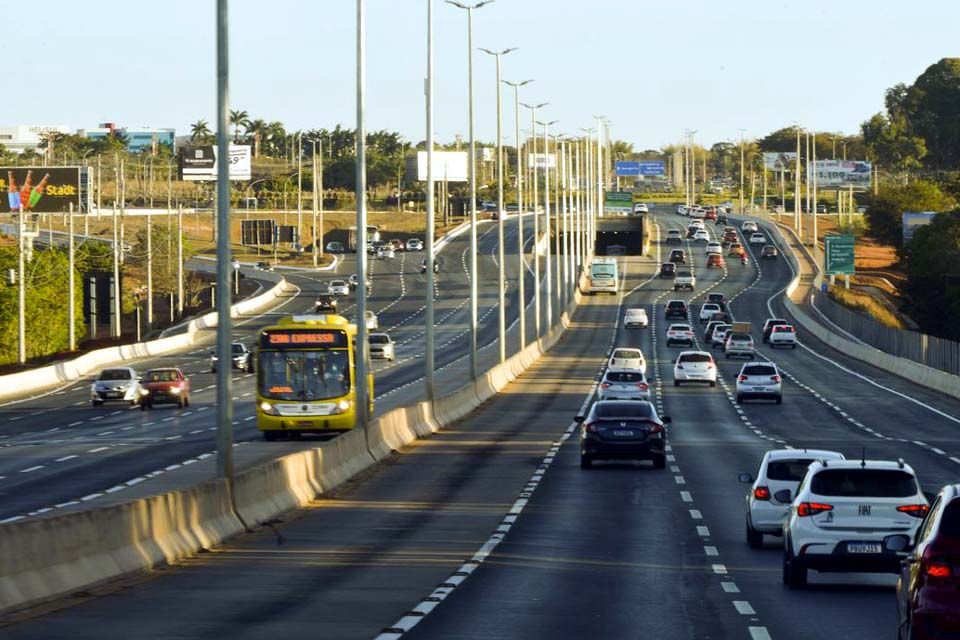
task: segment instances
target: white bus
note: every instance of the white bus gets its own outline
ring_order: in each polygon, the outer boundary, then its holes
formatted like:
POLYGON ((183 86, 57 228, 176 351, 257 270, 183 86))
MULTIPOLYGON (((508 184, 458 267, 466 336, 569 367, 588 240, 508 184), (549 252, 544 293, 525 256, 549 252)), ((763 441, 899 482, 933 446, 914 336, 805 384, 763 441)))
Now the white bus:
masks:
POLYGON ((602 292, 606 292, 616 295, 618 291, 618 267, 616 258, 608 257, 594 257, 590 266, 590 286, 589 290, 591 294, 602 292))

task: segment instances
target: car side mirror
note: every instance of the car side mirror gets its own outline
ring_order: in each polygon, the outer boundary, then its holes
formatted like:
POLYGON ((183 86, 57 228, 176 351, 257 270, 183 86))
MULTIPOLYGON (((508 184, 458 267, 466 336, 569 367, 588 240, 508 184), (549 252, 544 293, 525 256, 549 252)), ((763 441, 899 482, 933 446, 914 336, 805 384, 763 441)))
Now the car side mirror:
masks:
POLYGON ((883 546, 886 551, 897 553, 910 551, 912 546, 910 536, 903 534, 895 534, 885 537, 883 540, 883 546))
POLYGON ((738 474, 738 480, 740 483, 751 484, 755 481, 751 473, 742 472, 738 474))
POLYGON ((781 503, 791 503, 793 498, 792 493, 790 489, 784 489, 779 491, 775 492, 773 496, 775 500, 781 503))
POLYGON ((661 416, 660 418, 662 423, 667 424, 671 424, 672 420, 670 416, 661 416))
POLYGON ((574 422, 578 424, 582 424, 585 420, 585 416, 583 415, 578 415, 574 417, 574 422))

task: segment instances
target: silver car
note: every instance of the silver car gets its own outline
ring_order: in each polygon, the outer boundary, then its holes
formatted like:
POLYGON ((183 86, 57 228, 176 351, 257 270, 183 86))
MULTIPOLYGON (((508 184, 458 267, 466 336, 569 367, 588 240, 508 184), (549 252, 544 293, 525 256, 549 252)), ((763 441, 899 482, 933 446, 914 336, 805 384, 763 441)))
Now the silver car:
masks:
POLYGON ((644 373, 638 370, 627 370, 607 369, 597 390, 597 400, 650 400, 649 384, 645 377, 644 373))
POLYGON ((742 367, 736 382, 736 400, 738 404, 747 399, 772 399, 778 404, 782 404, 782 388, 781 383, 782 379, 776 366, 773 362, 766 361, 746 362, 742 367))
POLYGON ((343 280, 331 280, 328 285, 328 292, 337 295, 348 296, 350 292, 349 284, 343 280))
POLYGON ((96 408, 107 402, 121 402, 128 403, 132 406, 139 404, 141 394, 141 388, 138 375, 135 370, 129 367, 112 367, 102 370, 92 384, 90 393, 91 405, 96 408))
POLYGON ((395 360, 395 344, 387 333, 371 333, 368 338, 370 357, 384 359, 391 361, 395 360))

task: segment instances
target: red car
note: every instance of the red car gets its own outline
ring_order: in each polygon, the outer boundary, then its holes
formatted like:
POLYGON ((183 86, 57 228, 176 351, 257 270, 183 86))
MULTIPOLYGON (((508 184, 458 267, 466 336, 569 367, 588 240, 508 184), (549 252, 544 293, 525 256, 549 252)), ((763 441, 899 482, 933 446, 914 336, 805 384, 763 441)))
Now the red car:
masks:
POLYGON ((717 267, 718 268, 723 268, 724 264, 724 260, 721 254, 712 253, 707 256, 707 268, 717 267))
POLYGON ((897 586, 898 638, 916 640, 956 637, 960 624, 960 516, 960 485, 947 485, 942 489, 931 507, 914 540, 905 535, 890 536, 885 544, 890 552, 910 551, 903 562, 897 586))
POLYGON ((141 397, 140 402, 141 410, 145 410, 159 403, 169 403, 178 404, 181 408, 189 406, 190 388, 190 381, 179 368, 158 368, 149 370, 143 374, 140 384, 141 388, 141 397))

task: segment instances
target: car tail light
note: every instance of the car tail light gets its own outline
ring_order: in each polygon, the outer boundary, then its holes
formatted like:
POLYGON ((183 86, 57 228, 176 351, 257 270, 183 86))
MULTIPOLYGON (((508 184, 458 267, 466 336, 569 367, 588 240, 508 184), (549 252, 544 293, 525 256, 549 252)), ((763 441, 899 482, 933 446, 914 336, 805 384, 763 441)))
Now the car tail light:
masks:
POLYGON ((639 382, 635 384, 637 388, 644 391, 648 390, 649 387, 647 383, 641 382, 639 382))
POLYGON ((754 489, 753 494, 755 499, 768 501, 771 497, 771 493, 768 487, 763 486, 759 486, 754 489))
POLYGON ((584 430, 587 432, 593 433, 597 433, 597 431, 595 423, 591 422, 585 422, 583 425, 584 430))
POLYGON ((649 433, 660 433, 664 430, 661 424, 655 423, 648 423, 649 429, 649 433))
POLYGON ((797 515, 802 517, 812 516, 827 511, 833 510, 833 505, 814 502, 803 502, 798 505, 797 510, 797 515))
POLYGON ((713 362, 709 362, 706 364, 706 368, 709 369, 713 369, 715 366, 713 362))
POLYGON ((922 574, 928 578, 937 579, 947 579, 953 577, 953 574, 949 558, 940 555, 929 546, 924 552, 921 560, 922 574))
POLYGON ((778 375, 773 375, 775 376, 771 376, 771 381, 776 382, 781 382, 781 377, 778 375))
POLYGON ((925 504, 914 504, 910 505, 904 505, 896 507, 898 512, 905 513, 917 518, 923 518, 929 510, 929 505, 925 504))
POLYGON ((747 381, 748 377, 745 375, 739 375, 737 379, 739 383, 740 382, 744 382, 747 381))
POLYGON ((600 384, 601 388, 609 388, 611 385, 608 383, 605 382, 600 384))

